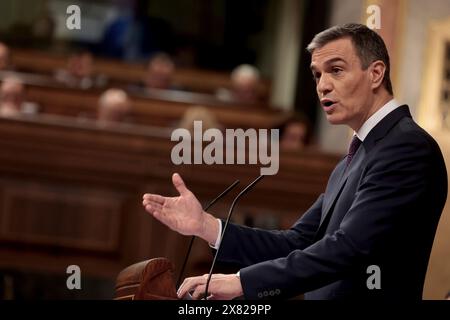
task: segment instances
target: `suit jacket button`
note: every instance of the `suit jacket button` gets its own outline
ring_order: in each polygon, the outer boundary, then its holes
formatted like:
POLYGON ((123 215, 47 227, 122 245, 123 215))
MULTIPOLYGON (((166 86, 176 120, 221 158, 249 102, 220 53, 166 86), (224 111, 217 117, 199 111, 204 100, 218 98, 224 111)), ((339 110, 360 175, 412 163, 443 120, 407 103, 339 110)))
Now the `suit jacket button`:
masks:
POLYGON ((262 298, 263 296, 263 295, 260 291, 258 294, 258 298, 262 298))
POLYGON ((270 290, 269 294, 270 296, 274 296, 275 295, 275 291, 274 290, 270 290))
POLYGON ((280 289, 276 289, 275 292, 275 294, 279 295, 281 293, 280 289))
POLYGON ((264 291, 263 293, 264 297, 267 297, 268 295, 268 291, 264 291))

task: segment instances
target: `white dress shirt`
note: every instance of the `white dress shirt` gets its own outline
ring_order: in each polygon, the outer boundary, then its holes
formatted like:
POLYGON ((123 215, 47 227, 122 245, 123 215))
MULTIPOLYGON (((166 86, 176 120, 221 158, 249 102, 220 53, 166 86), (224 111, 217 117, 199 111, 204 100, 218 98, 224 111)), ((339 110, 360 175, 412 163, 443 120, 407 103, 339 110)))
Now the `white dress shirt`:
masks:
POLYGON ((365 121, 361 127, 357 132, 355 132, 356 136, 362 141, 364 141, 364 140, 373 128, 385 117, 391 112, 397 108, 399 107, 399 105, 394 98, 387 103, 383 106, 365 121))

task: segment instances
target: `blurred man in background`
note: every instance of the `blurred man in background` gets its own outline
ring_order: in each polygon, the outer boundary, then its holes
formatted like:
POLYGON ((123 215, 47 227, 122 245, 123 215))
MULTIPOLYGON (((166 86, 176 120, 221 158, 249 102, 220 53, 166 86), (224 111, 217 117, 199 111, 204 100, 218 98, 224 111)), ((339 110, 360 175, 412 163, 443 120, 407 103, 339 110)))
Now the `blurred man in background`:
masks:
POLYGON ((6 76, 0 86, 0 116, 16 116, 20 114, 33 115, 37 114, 40 110, 40 106, 35 102, 26 100, 26 88, 22 80, 14 76, 6 76))
POLYGON ((214 129, 223 130, 223 126, 219 123, 216 116, 213 111, 212 111, 206 107, 202 106, 192 106, 186 110, 179 124, 179 128, 184 128, 190 131, 190 132, 194 132, 194 121, 202 121, 202 130, 214 129))
POLYGON ((286 151, 299 151, 304 149, 307 143, 307 139, 309 131, 309 126, 308 121, 302 117, 297 115, 290 118, 281 126, 280 131, 280 149, 286 151))
POLYGON ((220 100, 236 102, 241 103, 253 103, 258 102, 259 98, 260 73, 258 69, 252 65, 246 64, 242 64, 235 68, 231 73, 230 79, 231 81, 231 90, 222 88, 217 91, 216 95, 220 100))
POLYGON ((148 72, 145 79, 144 78, 146 88, 151 89, 173 89, 173 77, 175 70, 175 65, 173 61, 168 54, 167 54, 161 52, 156 54, 150 59, 147 70, 148 72))
POLYGON ((131 109, 131 103, 128 96, 126 92, 120 89, 109 89, 100 96, 98 106, 98 115, 97 119, 102 123, 114 123, 126 121, 130 113, 131 109))
POLYGON ((89 89, 95 87, 101 87, 106 85, 106 78, 101 75, 94 75, 93 68, 94 57, 90 52, 85 50, 81 50, 73 53, 68 57, 67 64, 66 68, 61 70, 56 70, 55 77, 57 81, 62 83, 69 87, 76 88, 85 89, 89 89))
POLYGON ((9 47, 5 44, 1 42, 0 43, 0 71, 8 70, 10 67, 10 52, 9 47))
POLYGON ((0 90, 0 116, 15 116, 20 114, 24 103, 25 97, 25 88, 22 82, 18 78, 9 77, 4 80, 1 85, 0 90))

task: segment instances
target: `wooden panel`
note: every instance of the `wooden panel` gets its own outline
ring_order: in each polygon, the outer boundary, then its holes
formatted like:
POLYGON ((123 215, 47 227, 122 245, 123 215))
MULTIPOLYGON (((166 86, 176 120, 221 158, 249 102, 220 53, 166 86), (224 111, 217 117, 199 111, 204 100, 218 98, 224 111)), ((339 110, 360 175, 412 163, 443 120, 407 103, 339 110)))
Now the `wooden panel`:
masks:
POLYGON ((0 181, 2 192, 2 206, 0 214, 0 238, 4 240, 22 243, 30 243, 44 245, 60 246, 73 249, 83 249, 110 252, 118 251, 119 235, 119 228, 121 217, 121 201, 117 194, 101 190, 82 188, 72 188, 68 185, 44 185, 40 183, 32 183, 28 181, 11 185, 11 181, 0 181))

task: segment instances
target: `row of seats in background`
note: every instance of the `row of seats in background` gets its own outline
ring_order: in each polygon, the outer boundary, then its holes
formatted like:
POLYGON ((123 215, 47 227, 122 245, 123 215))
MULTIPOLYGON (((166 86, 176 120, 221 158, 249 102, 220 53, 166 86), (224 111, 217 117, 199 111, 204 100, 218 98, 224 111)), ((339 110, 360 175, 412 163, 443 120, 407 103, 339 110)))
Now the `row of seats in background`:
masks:
POLYGON ((67 57, 38 51, 19 49, 12 50, 0 42, 0 77, 3 81, 0 96, 1 104, 0 115, 9 115, 20 112, 31 114, 41 113, 71 116, 80 119, 96 119, 103 125, 116 125, 120 123, 170 127, 190 127, 193 120, 202 120, 206 127, 222 128, 281 128, 284 134, 282 144, 286 150, 301 150, 309 140, 309 122, 304 118, 291 113, 273 110, 268 105, 267 100, 270 90, 269 82, 261 78, 257 69, 249 65, 238 66, 230 75, 223 73, 190 69, 177 69, 169 56, 163 53, 157 54, 150 60, 147 66, 95 58, 87 51, 75 52, 67 57))

